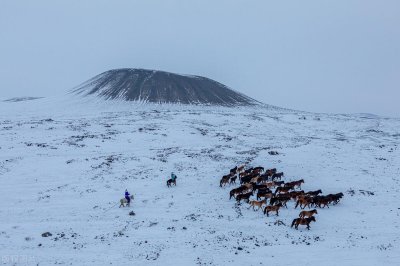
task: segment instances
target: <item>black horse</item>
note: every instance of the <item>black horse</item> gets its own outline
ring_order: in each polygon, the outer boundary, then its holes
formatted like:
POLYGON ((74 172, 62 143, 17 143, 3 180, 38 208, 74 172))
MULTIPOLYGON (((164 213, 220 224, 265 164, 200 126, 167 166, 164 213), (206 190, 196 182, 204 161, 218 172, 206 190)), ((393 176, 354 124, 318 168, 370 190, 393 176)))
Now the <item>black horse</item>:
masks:
POLYGON ((176 186, 176 177, 175 179, 171 179, 167 180, 167 187, 170 187, 172 184, 176 186))

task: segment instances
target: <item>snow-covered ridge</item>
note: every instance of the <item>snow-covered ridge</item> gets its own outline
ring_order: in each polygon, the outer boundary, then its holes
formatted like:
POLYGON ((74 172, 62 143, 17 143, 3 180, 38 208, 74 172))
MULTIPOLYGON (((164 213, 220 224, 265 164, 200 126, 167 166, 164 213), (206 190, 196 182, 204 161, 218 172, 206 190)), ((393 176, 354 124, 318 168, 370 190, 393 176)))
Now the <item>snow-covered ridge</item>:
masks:
POLYGON ((2 101, 4 102, 19 102, 28 101, 35 100, 43 98, 44 97, 15 97, 13 98, 8 99, 2 101))

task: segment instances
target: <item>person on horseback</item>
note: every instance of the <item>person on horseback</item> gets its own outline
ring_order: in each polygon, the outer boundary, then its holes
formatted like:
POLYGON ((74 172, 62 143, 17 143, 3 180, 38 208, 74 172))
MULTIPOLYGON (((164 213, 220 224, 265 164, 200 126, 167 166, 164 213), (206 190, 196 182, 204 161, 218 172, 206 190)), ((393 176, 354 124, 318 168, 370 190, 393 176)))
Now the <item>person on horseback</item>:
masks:
POLYGON ((127 201, 129 206, 131 198, 129 193, 126 188, 125 193, 125 198, 127 201))
POLYGON ((175 181, 177 177, 172 171, 171 173, 171 177, 172 181, 175 181))

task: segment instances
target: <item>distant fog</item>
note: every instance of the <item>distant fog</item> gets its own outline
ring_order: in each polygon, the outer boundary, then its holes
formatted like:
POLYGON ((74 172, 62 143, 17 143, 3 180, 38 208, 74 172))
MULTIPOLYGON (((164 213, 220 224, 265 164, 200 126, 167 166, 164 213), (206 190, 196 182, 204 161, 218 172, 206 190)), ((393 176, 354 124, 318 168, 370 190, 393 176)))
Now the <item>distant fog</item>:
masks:
POLYGON ((400 0, 375 1, 367 0, 335 1, 258 1, 212 0, 195 1, 185 0, 107 1, 103 0, 69 1, 40 0, 34 1, 1 0, 0 8, 0 100, 18 96, 41 96, 61 94, 99 73, 112 69, 125 67, 155 69, 179 73, 205 76, 216 80, 257 100, 284 107, 317 112, 356 113, 362 112, 393 116, 400 116, 400 87, 400 0))

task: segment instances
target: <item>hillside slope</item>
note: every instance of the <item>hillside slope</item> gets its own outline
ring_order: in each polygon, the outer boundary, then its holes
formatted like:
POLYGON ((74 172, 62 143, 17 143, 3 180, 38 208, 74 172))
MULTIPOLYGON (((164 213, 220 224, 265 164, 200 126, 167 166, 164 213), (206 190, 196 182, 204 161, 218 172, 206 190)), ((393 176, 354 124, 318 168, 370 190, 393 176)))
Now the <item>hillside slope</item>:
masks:
POLYGON ((222 108, 172 105, 168 106, 142 105, 128 103, 119 105, 82 103, 40 99, 33 101, 0 104, 0 184, 1 190, 0 213, 0 247, 3 263, 9 266, 11 259, 18 260, 16 264, 39 265, 67 264, 80 265, 326 265, 398 265, 400 212, 398 200, 400 180, 399 120, 345 115, 322 115, 261 108, 222 108), (303 190, 322 189, 324 194, 343 192, 345 197, 338 205, 318 210, 317 221, 311 224, 311 230, 290 228, 290 223, 299 213, 292 202, 276 216, 269 217, 248 208, 247 204, 238 205, 229 198, 229 191, 233 186, 219 188, 219 179, 234 166, 245 162, 255 166, 275 167, 285 173, 284 181, 304 179, 303 190), (126 189, 136 196, 130 208, 118 208, 119 201, 126 189), (172 170, 178 175, 178 186, 167 189, 165 182, 172 170), (51 232, 51 237, 41 237, 43 232, 51 232), (277 151, 279 155, 270 155, 268 151, 277 151), (274 225, 279 219, 284 225, 274 225), (136 215, 130 216, 129 211, 134 211, 136 215))

